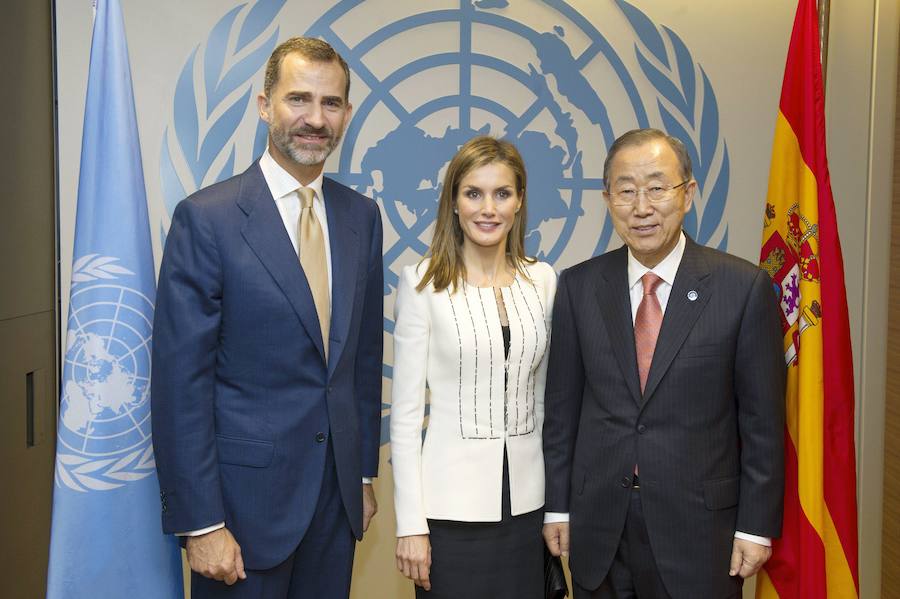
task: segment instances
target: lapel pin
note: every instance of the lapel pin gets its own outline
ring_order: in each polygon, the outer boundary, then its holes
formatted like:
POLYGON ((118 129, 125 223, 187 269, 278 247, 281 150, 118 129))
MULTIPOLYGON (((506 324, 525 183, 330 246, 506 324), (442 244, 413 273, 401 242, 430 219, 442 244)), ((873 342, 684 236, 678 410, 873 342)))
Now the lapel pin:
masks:
POLYGON ((687 295, 688 300, 692 302, 697 300, 699 296, 698 293, 694 290, 690 290, 687 295))

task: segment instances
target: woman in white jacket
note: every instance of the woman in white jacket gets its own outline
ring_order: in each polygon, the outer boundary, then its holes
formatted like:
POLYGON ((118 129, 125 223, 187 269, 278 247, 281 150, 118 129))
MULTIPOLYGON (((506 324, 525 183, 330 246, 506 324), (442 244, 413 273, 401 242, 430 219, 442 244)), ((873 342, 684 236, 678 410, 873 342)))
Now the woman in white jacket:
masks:
POLYGON ((526 175, 521 155, 511 143, 484 136, 468 141, 450 162, 441 193, 433 240, 427 259, 402 271, 395 308, 394 357, 391 432, 397 526, 397 566, 416 586, 417 597, 457 599, 539 599, 543 591, 542 507, 544 500, 544 470, 541 441, 544 389, 551 315, 557 276, 549 265, 525 256, 526 202, 526 175), (424 443, 422 437, 427 393, 430 397, 430 412, 424 443))

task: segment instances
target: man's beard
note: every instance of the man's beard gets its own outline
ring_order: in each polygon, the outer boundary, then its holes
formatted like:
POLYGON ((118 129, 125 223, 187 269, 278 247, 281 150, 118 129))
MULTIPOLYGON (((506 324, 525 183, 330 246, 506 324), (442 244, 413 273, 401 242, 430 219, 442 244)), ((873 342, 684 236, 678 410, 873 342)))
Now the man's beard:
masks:
POLYGON ((319 129, 313 129, 305 127, 294 129, 289 131, 276 126, 270 126, 270 133, 273 143, 279 151, 296 163, 305 166, 314 166, 324 162, 341 140, 341 134, 336 135, 328 126, 319 129), (293 139, 294 135, 325 135, 324 146, 308 144, 304 144, 293 139))

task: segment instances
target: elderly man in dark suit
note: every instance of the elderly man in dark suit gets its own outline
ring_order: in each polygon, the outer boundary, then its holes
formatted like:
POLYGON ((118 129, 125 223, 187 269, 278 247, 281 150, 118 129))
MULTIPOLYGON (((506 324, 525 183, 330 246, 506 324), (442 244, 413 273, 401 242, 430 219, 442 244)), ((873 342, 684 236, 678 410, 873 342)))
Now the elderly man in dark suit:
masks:
POLYGON ((260 117, 269 124, 268 149, 244 173, 195 193, 178 205, 172 218, 160 274, 154 330, 152 392, 153 438, 160 481, 163 531, 185 536, 194 598, 333 598, 348 597, 354 548, 377 508, 369 479, 377 474, 381 401, 383 283, 381 222, 378 207, 369 199, 323 176, 323 163, 339 142, 351 115, 348 66, 329 45, 316 39, 294 38, 277 47, 268 62, 263 93, 257 98, 260 117))
POLYGON ((655 129, 629 131, 610 147, 604 169, 608 210, 624 247, 568 269, 561 274, 554 310, 543 435, 546 470, 545 540, 553 554, 570 552, 576 598, 702 599, 740 597, 743 579, 756 573, 770 555, 771 538, 780 535, 782 517, 785 366, 777 305, 769 276, 750 262, 696 244, 681 231, 696 191, 689 157, 681 142, 655 129))

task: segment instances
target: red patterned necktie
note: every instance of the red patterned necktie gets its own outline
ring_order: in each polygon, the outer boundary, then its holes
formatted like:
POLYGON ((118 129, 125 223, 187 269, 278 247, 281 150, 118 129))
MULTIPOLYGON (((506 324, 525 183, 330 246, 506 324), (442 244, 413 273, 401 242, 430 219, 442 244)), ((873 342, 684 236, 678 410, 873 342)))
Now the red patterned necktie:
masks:
POLYGON ((642 277, 643 291, 643 297, 636 314, 634 325, 634 332, 637 360, 641 391, 644 392, 656 344, 663 318, 662 310, 655 291, 663 280, 653 272, 648 272, 642 277))

